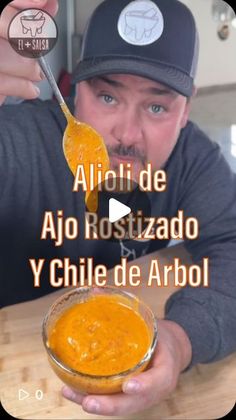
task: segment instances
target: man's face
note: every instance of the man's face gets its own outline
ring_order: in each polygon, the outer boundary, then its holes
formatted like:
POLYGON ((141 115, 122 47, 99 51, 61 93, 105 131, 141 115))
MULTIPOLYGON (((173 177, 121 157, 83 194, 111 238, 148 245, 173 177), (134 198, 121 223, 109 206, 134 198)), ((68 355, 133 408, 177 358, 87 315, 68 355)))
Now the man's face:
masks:
POLYGON ((176 143, 181 129, 185 126, 188 118, 189 106, 186 98, 180 95, 161 84, 142 77, 130 75, 111 75, 96 78, 77 84, 77 92, 75 100, 75 116, 81 121, 89 124, 102 135, 108 150, 112 169, 117 170, 119 163, 131 163, 134 174, 138 174, 147 162, 152 164, 152 169, 157 170, 164 166, 176 143))

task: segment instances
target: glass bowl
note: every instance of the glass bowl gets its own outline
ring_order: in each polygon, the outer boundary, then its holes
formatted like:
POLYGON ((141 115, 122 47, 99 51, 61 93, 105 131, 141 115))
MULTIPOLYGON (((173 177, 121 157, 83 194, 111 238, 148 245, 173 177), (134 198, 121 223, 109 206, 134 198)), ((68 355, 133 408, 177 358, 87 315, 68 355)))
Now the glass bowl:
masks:
MULTIPOLYGON (((81 393, 106 394, 110 394, 122 391, 122 382, 144 370, 148 365, 154 352, 157 342, 157 324, 155 316, 149 307, 137 297, 133 294, 115 287, 107 286, 104 287, 79 287, 59 297, 51 306, 43 321, 43 330, 42 332, 44 345, 46 349, 50 365, 60 379, 71 388, 81 393), (79 303, 85 302, 99 294, 100 295, 109 295, 119 303, 124 305, 130 309, 134 310, 144 321, 148 330, 150 342, 146 352, 140 361, 127 370, 119 371, 114 374, 108 375, 96 375, 81 372, 74 369, 67 365, 61 360, 58 357, 50 347, 49 341, 49 337, 57 321, 63 314, 66 310, 79 303)), ((114 335, 117 333, 114 330, 114 335)))

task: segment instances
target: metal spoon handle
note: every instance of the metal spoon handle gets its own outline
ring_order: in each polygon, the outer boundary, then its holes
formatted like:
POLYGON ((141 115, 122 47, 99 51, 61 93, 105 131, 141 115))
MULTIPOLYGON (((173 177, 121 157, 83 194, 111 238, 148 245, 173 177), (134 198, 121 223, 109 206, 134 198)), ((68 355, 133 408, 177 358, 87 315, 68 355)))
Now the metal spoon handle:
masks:
MULTIPOLYGON (((64 113, 67 119, 69 118, 70 114, 70 112, 58 87, 52 72, 50 66, 44 57, 40 56, 42 57, 38 57, 38 62, 41 68, 46 76, 49 83, 54 93, 56 98, 58 101, 60 106, 61 106, 64 113)), ((31 16, 31 14, 29 10, 25 10, 24 13, 25 16, 31 16)), ((39 12, 33 17, 35 18, 41 12, 39 12)))
POLYGON ((44 57, 39 57, 38 60, 39 64, 41 68, 45 74, 50 85, 60 105, 62 105, 66 106, 66 104, 58 87, 52 72, 50 67, 48 63, 45 59, 44 57))

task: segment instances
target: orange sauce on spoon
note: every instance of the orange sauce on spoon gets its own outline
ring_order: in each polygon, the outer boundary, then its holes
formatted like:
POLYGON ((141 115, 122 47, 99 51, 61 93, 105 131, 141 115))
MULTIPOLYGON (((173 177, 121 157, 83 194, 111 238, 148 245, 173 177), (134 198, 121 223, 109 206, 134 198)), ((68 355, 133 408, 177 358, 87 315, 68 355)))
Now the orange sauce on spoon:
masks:
MULTIPOLYGON (((66 117, 68 124, 65 131, 63 139, 63 148, 66 160, 74 176, 75 175, 79 164, 83 164, 87 185, 89 185, 90 163, 93 163, 96 168, 98 163, 102 163, 102 169, 103 173, 109 169, 109 159, 106 147, 102 138, 92 127, 87 124, 80 122, 73 117, 66 105, 61 104, 61 107, 66 117)), ((96 189, 86 191, 85 201, 89 211, 94 212, 97 210, 98 204, 98 195, 96 189)), ((95 172, 95 185, 97 185, 97 178, 95 172)))

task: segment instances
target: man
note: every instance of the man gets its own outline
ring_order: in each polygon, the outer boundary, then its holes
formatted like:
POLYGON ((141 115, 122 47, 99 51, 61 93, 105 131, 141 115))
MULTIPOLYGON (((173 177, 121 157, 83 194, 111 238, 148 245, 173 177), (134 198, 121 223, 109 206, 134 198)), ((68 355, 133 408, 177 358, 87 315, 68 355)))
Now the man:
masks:
MULTIPOLYGON (((137 173, 143 168, 143 162, 151 162, 154 170, 164 167, 168 181, 167 191, 157 195, 152 204, 154 214, 172 218, 181 208, 187 216, 194 216, 199 220, 200 234, 196 241, 186 241, 186 246, 197 264, 206 255, 210 260, 210 288, 186 288, 174 294, 167 303, 165 319, 159 321, 159 337, 158 350, 149 369, 123 385, 123 393, 110 396, 84 396, 64 387, 63 395, 83 406, 85 410, 96 414, 121 415, 139 411, 159 402, 175 388, 180 372, 197 363, 207 363, 224 357, 236 349, 236 296, 235 292, 236 246, 236 180, 222 156, 217 145, 211 142, 197 126, 188 121, 190 99, 193 94, 198 51, 198 38, 194 20, 189 10, 176 0, 148 0, 131 2, 127 0, 106 0, 95 11, 86 30, 80 61, 75 71, 76 94, 74 106, 70 104, 77 118, 93 126, 104 137, 109 153, 112 167, 117 168, 119 162, 131 162, 137 173)), ((48 285, 48 269, 44 270, 41 281, 41 288, 34 290, 32 286, 32 274, 28 262, 29 257, 48 259, 68 256, 75 260, 83 256, 94 256, 95 262, 113 266, 119 262, 123 248, 120 244, 103 241, 65 240, 63 246, 56 249, 52 241, 40 239, 44 211, 63 209, 65 216, 82 217, 85 209, 81 195, 71 193, 73 180, 61 150, 61 140, 65 122, 58 106, 50 101, 45 103, 36 100, 26 102, 18 106, 2 106, 0 112, 1 128, 0 137, 1 175, 1 254, 3 260, 1 277, 10 285, 5 287, 4 305, 35 298, 51 291, 48 285)), ((7 24, 15 12, 14 8, 32 7, 36 2, 15 0, 3 15, 0 28, 1 40, 0 48, 6 60, 0 66, 0 92, 3 101, 5 96, 15 94, 31 100, 37 96, 33 83, 41 78, 38 65, 16 56, 5 40, 7 24)), ((132 243, 126 245, 132 258, 167 245, 168 241, 152 241, 148 248, 132 243)), ((38 0, 37 6, 54 14, 56 10, 56 1, 38 0)))

